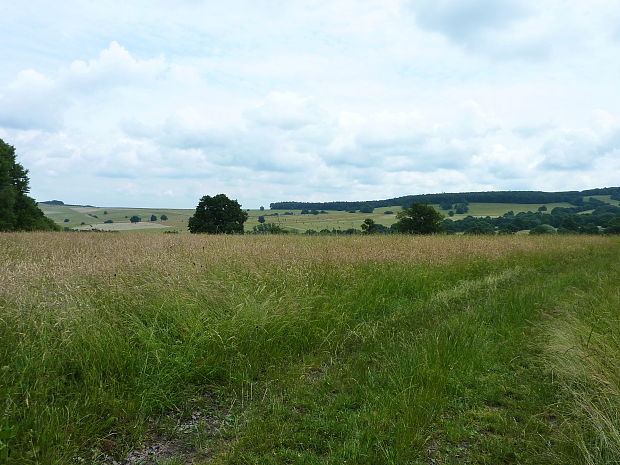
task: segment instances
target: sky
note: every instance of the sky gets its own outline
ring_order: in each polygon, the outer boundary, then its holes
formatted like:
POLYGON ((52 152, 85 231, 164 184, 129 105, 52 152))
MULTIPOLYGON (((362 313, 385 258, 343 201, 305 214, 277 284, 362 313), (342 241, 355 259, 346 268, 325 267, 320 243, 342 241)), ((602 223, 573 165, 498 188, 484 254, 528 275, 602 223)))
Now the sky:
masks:
POLYGON ((256 0, 46 1, 0 2, 0 138, 17 148, 18 159, 30 172, 32 196, 39 201, 56 199, 75 204, 193 209, 201 196, 224 193, 250 209, 277 201, 373 200, 411 194, 490 190, 571 190, 620 185, 620 0, 256 0))

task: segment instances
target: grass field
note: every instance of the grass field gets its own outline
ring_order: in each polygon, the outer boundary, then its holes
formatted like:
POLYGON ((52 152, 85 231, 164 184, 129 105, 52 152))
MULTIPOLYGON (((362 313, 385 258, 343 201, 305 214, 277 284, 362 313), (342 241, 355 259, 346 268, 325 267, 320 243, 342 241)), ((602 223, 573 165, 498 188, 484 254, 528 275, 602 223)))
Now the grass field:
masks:
POLYGON ((353 236, 349 237, 17 233, 0 235, 0 464, 109 464, 130 457, 134 463, 291 464, 615 464, 620 457, 620 292, 620 240, 606 237, 462 237, 353 236))
MULTIPOLYGON (((97 229, 111 231, 131 231, 158 232, 166 231, 187 232, 187 223, 190 216, 194 214, 194 209, 150 209, 103 207, 76 207, 40 204, 44 213, 62 227, 83 230, 97 229), (143 220, 129 227, 129 219, 135 215, 143 220), (151 215, 157 216, 157 222, 150 222, 151 215), (160 221, 161 214, 167 215, 168 220, 160 221), (103 224, 107 220, 112 220, 113 224, 103 224)), ((328 211, 324 214, 312 215, 301 215, 301 210, 288 210, 294 215, 285 215, 286 210, 248 210, 248 220, 244 225, 246 231, 251 231, 254 226, 258 225, 258 216, 276 214, 279 216, 265 216, 266 222, 276 223, 288 230, 301 233, 311 229, 318 231, 325 229, 335 230, 359 229, 364 219, 371 218, 377 223, 389 226, 396 222, 396 213, 401 210, 400 206, 378 208, 372 213, 350 213, 342 211, 328 211), (384 214, 391 210, 394 214, 384 214)), ((488 216, 495 217, 500 216, 509 211, 518 212, 536 211, 542 204, 472 203, 468 213, 454 216, 453 219, 461 219, 469 215, 483 217, 488 216)), ((556 206, 569 207, 568 203, 546 203, 549 212, 556 206)), ((596 196, 607 202, 615 203, 607 196, 596 196)), ((446 216, 447 212, 439 209, 439 205, 433 205, 446 216)))

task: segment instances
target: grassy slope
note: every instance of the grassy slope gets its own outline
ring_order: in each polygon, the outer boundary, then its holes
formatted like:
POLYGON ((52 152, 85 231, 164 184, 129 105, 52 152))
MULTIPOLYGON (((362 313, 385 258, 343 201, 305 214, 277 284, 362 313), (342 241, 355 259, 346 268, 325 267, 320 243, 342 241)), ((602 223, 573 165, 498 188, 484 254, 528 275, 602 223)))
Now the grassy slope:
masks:
MULTIPOLYGON (((144 222, 135 224, 130 231, 141 230, 160 233, 166 229, 146 229, 152 214, 156 215, 158 219, 157 223, 167 226, 168 230, 187 231, 187 221, 194 211, 190 209, 145 209, 104 207, 88 208, 48 205, 40 205, 46 215, 63 227, 67 227, 81 229, 102 228, 101 223, 106 220, 113 220, 115 225, 122 223, 128 223, 131 216, 136 215, 142 218, 144 222), (159 220, 161 214, 166 214, 170 220, 163 222, 159 220), (89 215, 97 215, 97 219, 89 215), (70 219, 65 224, 64 219, 70 219)), ((303 232, 309 229, 319 230, 326 229, 338 229, 345 230, 351 228, 359 229, 362 222, 367 218, 372 218, 375 222, 388 226, 396 222, 396 214, 385 215, 385 211, 400 212, 401 206, 378 208, 371 214, 330 211, 326 214, 312 215, 300 215, 300 210, 290 210, 295 215, 284 215, 285 210, 248 210, 249 218, 245 225, 246 231, 251 231, 253 226, 258 225, 258 216, 279 213, 277 217, 265 217, 266 221, 280 224, 284 228, 294 231, 303 232)), ((468 215, 477 216, 500 216, 511 209, 515 213, 531 211, 536 211, 540 204, 471 203, 468 214, 454 215, 453 219, 461 219, 468 215)), ((566 207, 571 205, 565 203, 553 203, 547 205, 549 211, 558 206, 566 207)), ((603 200, 614 203, 605 196, 597 196, 603 200)), ((446 217, 448 212, 440 210, 446 217)))
POLYGON ((582 238, 242 237, 151 236, 148 241, 134 235, 3 234, 0 262, 0 335, 1 398, 4 404, 0 425, 0 453, 12 464, 63 463, 93 447, 120 455, 145 432, 147 418, 184 406, 190 397, 207 392, 228 412, 226 423, 197 443, 209 449, 214 463, 360 463, 614 463, 619 444, 616 426, 618 383, 613 361, 618 359, 618 260, 620 244, 616 239, 582 238))

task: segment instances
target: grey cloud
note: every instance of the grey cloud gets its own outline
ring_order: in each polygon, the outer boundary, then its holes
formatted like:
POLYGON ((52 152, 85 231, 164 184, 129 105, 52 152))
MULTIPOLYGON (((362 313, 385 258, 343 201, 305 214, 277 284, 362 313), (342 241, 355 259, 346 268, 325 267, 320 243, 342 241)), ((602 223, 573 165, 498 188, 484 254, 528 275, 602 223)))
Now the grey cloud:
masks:
POLYGON ((482 34, 488 31, 501 29, 520 19, 526 15, 527 11, 522 1, 512 0, 426 0, 422 1, 413 1, 409 4, 415 11, 418 23, 424 28, 439 32, 455 41, 470 43, 479 39, 482 34))
POLYGON ((543 144, 541 151, 544 157, 541 167, 563 171, 593 169, 598 160, 620 149, 620 131, 617 130, 602 136, 591 131, 562 131, 552 136, 543 144))

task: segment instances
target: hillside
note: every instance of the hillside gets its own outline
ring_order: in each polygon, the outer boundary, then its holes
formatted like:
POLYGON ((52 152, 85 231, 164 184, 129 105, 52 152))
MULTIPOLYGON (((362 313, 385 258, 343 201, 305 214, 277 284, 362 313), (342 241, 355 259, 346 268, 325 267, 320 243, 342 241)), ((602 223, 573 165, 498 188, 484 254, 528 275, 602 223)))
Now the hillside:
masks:
MULTIPOLYGON (((187 222, 194 209, 170 209, 115 207, 97 207, 90 205, 69 205, 57 200, 38 203, 45 215, 61 227, 76 230, 135 231, 159 233, 166 232, 187 232, 187 222), (137 223, 130 223, 131 216, 137 216, 142 220, 137 223), (150 221, 153 215, 157 217, 155 221, 150 221), (162 221, 162 215, 168 219, 162 221)), ((378 224, 388 227, 396 222, 396 215, 402 208, 401 204, 393 203, 378 207, 370 207, 372 211, 368 212, 368 202, 359 208, 349 207, 345 210, 325 208, 309 208, 321 205, 338 206, 339 202, 333 202, 324 204, 304 203, 304 208, 288 208, 263 210, 254 209, 248 210, 249 217, 244 230, 249 231, 259 224, 259 217, 264 216, 266 223, 274 223, 291 232, 303 233, 309 230, 320 231, 334 231, 360 230, 360 225, 366 218, 370 218, 378 224)), ((481 218, 497 218, 509 212, 518 213, 537 212, 540 207, 546 207, 545 213, 549 213, 555 208, 576 208, 586 213, 601 205, 607 204, 616 206, 620 204, 619 194, 610 194, 567 196, 562 193, 556 193, 555 199, 569 198, 572 202, 564 201, 532 203, 528 202, 467 202, 467 211, 461 213, 457 210, 450 218, 457 221, 468 217, 481 218)), ((471 198, 479 197, 488 200, 493 193, 467 193, 463 194, 445 194, 456 196, 462 195, 471 198)), ((438 210, 447 217, 450 210, 445 210, 446 204, 442 203, 431 203, 438 210)), ((618 188, 606 188, 583 191, 579 193, 607 191, 615 192, 618 188)), ((521 196, 521 201, 533 198, 521 196)), ((370 202, 386 203, 387 200, 370 202)), ((271 206, 283 206, 280 202, 271 206)), ((428 194, 430 198, 437 194, 428 194)), ((298 207, 302 203, 294 203, 298 207)))
POLYGON ((585 196, 593 196, 608 195, 620 201, 620 187, 605 187, 579 191, 550 192, 536 191, 499 191, 431 194, 409 195, 384 200, 354 201, 310 202, 289 201, 271 203, 270 208, 275 209, 310 209, 345 210, 360 209, 366 207, 375 208, 393 206, 408 206, 414 202, 434 204, 441 204, 448 203, 452 204, 461 203, 502 203, 525 204, 569 203, 578 206, 585 196))

